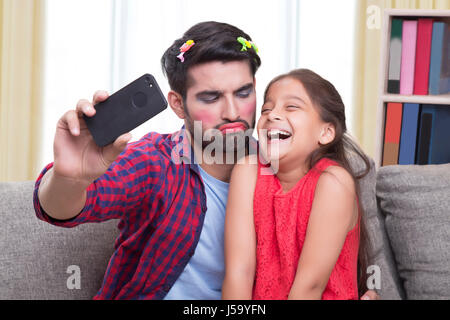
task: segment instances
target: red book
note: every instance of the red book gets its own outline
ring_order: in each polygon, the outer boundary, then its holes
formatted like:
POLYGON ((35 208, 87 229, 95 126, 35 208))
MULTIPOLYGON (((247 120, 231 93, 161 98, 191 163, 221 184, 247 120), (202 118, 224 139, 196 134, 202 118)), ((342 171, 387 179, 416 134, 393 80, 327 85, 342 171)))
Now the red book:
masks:
POLYGON ((385 130, 384 141, 383 154, 382 165, 394 165, 398 164, 399 149, 402 121, 402 115, 403 107, 402 103, 387 103, 386 113, 385 130))
POLYGON ((413 94, 418 95, 428 95, 429 79, 430 64, 431 52, 432 32, 433 26, 433 19, 424 18, 418 20, 417 36, 416 49, 415 72, 414 79, 414 87, 413 94))

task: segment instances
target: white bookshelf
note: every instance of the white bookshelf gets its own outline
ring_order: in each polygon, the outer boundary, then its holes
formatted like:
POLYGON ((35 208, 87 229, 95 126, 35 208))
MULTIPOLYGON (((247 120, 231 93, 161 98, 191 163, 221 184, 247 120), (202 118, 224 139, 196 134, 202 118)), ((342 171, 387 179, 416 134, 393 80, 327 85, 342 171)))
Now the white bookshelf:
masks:
POLYGON ((432 17, 443 20, 448 20, 450 23, 450 10, 414 10, 386 9, 384 15, 384 19, 381 37, 381 47, 380 80, 377 111, 377 120, 376 145, 375 162, 378 169, 381 165, 382 161, 385 120, 386 103, 390 102, 405 103, 432 104, 450 105, 450 94, 442 95, 409 95, 391 94, 387 93, 388 76, 389 66, 389 50, 392 19, 396 17, 407 17, 411 18, 432 17))

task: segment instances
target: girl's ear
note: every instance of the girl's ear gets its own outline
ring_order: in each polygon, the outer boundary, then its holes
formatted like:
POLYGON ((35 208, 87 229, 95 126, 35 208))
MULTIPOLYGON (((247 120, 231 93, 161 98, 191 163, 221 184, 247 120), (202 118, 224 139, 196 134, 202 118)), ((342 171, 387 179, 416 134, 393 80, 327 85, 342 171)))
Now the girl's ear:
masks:
POLYGON ((321 134, 320 132, 319 143, 321 145, 325 145, 330 143, 334 140, 335 136, 335 129, 334 125, 330 123, 326 123, 322 129, 321 134))
POLYGON ((185 119, 186 117, 184 106, 184 104, 182 96, 178 93, 172 90, 168 92, 168 99, 167 99, 170 106, 177 116, 181 119, 185 119))

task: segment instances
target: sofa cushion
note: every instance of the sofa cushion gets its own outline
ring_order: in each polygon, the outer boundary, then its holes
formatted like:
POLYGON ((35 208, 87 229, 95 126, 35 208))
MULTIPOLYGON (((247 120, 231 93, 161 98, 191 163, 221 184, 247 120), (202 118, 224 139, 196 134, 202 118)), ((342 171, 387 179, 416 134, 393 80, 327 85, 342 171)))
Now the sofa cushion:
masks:
POLYGON ((386 215, 385 223, 387 232, 392 246, 400 277, 403 281, 407 299, 450 299, 450 164, 419 166, 415 165, 389 166, 383 167, 379 170, 377 184, 377 195, 382 212, 386 215))
POLYGON ((117 226, 117 220, 99 224, 90 224, 82 225, 72 229, 65 229, 53 226, 37 219, 34 211, 32 198, 34 185, 33 181, 22 182, 0 183, 0 299, 91 299, 100 288, 108 262, 114 250, 114 241, 118 234, 117 226))
MULTIPOLYGON (((368 251, 368 262, 369 266, 374 265, 380 267, 380 287, 376 290, 381 299, 401 299, 405 297, 399 280, 390 245, 386 233, 384 223, 384 218, 378 210, 375 192, 376 184, 376 174, 375 165, 372 159, 370 159, 370 170, 368 174, 359 180, 360 194, 360 203, 363 210, 363 216, 367 232, 369 242, 367 247, 368 251)), ((360 175, 365 169, 365 165, 361 158, 353 154, 349 158, 353 171, 360 175)), ((368 276, 373 275, 369 271, 368 276)))

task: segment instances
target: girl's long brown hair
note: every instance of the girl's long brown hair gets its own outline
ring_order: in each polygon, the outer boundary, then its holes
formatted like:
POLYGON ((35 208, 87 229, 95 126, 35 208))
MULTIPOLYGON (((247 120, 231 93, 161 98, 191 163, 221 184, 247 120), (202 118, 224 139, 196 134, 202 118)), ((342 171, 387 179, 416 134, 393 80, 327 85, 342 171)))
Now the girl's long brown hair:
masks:
MULTIPOLYGON (((284 78, 292 78, 301 82, 312 102, 318 111, 322 121, 333 124, 335 128, 335 137, 333 141, 325 145, 319 144, 319 148, 312 153, 309 158, 309 170, 322 158, 328 158, 334 160, 347 170, 352 177, 355 183, 356 193, 359 202, 360 196, 360 189, 359 180, 369 173, 370 169, 370 163, 369 159, 362 150, 352 139, 347 133, 345 111, 345 107, 339 93, 331 83, 312 71, 307 69, 297 69, 285 74, 281 75, 272 80, 267 87, 264 96, 265 100, 269 88, 274 83, 284 78), (351 167, 349 157, 352 154, 361 158, 365 165, 365 169, 361 172, 357 172, 351 167)), ((360 240, 358 258, 358 287, 360 295, 366 291, 366 284, 368 260, 367 250, 369 245, 367 231, 363 217, 363 209, 358 201, 360 216, 360 240)))

